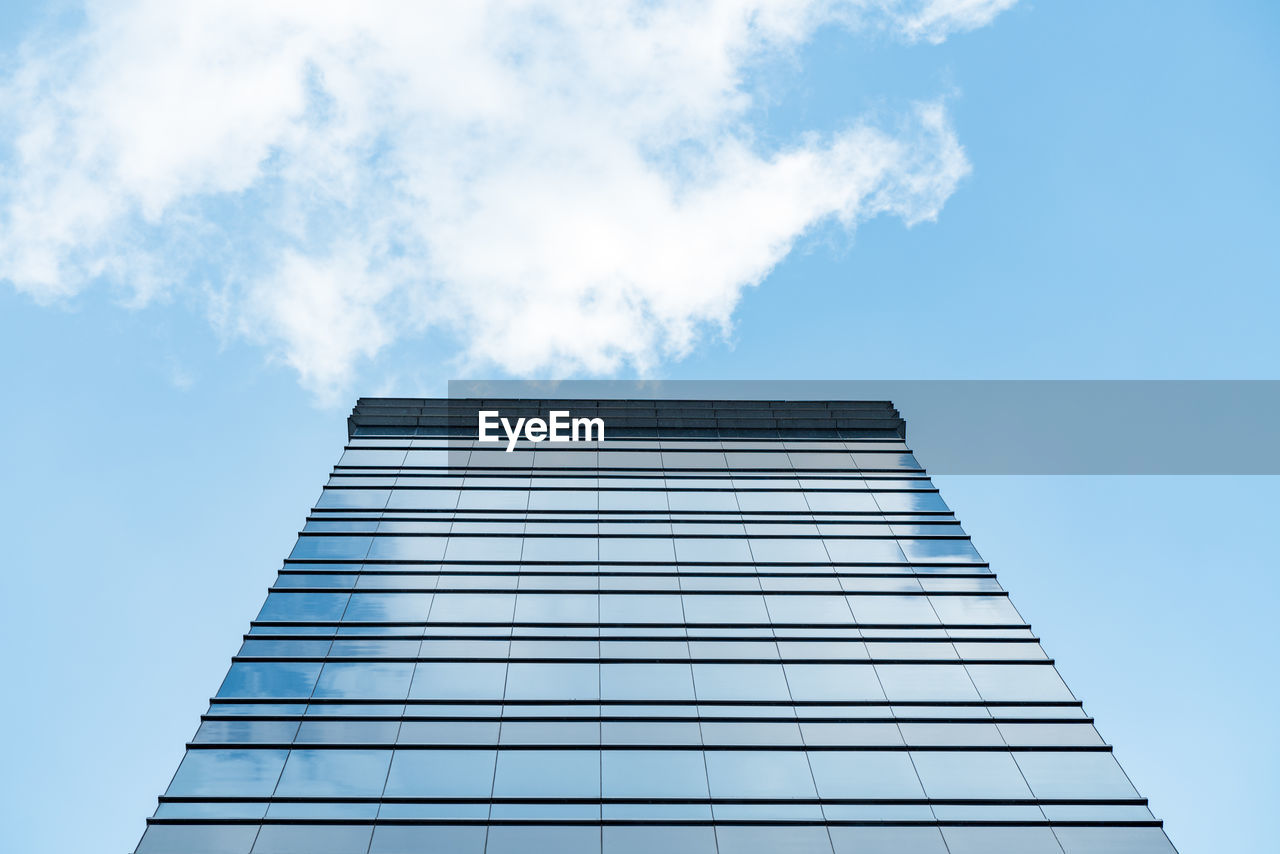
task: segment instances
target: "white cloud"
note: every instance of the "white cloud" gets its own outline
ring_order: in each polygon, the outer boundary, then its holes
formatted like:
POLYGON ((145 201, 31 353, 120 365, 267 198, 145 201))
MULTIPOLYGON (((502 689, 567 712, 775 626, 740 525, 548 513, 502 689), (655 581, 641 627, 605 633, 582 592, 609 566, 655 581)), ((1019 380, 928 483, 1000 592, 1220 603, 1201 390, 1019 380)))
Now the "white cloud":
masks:
POLYGON ((442 332, 457 338, 461 365, 520 374, 645 368, 687 352, 707 329, 726 328, 743 288, 760 282, 808 229, 831 217, 849 227, 870 216, 891 212, 910 223, 934 217, 969 167, 940 105, 921 104, 890 129, 863 123, 783 149, 761 149, 748 119, 753 94, 745 80, 752 64, 796 50, 823 24, 892 31, 905 40, 939 41, 951 32, 983 25, 1015 0, 712 0, 703 3, 483 2, 455 3, 167 2, 92 3, 78 33, 30 41, 0 84, 1 143, 10 149, 0 162, 0 276, 39 300, 67 299, 95 282, 112 283, 139 305, 178 286, 211 289, 221 327, 262 342, 320 396, 333 397, 351 387, 360 365, 403 337, 442 332))

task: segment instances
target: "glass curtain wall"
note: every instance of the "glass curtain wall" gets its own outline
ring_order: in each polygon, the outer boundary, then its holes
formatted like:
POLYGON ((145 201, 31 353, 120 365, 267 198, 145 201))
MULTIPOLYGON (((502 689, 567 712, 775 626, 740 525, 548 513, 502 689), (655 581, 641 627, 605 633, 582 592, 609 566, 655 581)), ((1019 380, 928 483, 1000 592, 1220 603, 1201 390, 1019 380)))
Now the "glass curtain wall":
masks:
POLYGON ((651 854, 1060 854, 1173 852, 1160 826, 911 451, 896 411, 884 402, 361 400, 349 420, 349 440, 200 724, 137 849, 140 854, 651 854), (558 409, 605 418, 606 440, 596 443, 521 443, 515 452, 474 441, 478 407, 521 415, 558 409))

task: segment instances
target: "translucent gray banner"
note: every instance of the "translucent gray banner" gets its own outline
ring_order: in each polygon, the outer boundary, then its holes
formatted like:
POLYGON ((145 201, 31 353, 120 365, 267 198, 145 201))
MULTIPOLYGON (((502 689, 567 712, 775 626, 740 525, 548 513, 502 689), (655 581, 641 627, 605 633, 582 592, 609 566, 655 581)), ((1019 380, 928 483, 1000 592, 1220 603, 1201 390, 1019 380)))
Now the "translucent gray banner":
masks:
POLYGON ((670 381, 569 381, 450 380, 450 398, 520 398, 726 400, 890 400, 905 419, 908 443, 932 474, 1206 475, 1280 475, 1280 380, 1118 381, 1082 380, 1048 381, 670 381))

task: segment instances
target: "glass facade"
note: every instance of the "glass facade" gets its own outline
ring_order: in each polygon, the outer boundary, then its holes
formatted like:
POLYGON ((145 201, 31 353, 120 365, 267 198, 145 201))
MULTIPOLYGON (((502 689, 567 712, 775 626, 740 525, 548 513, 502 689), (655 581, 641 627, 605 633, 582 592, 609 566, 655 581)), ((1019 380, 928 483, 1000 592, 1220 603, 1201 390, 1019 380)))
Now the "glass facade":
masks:
POLYGON ((136 848, 139 854, 579 854, 1041 854, 1153 854, 1173 851, 1160 826, 905 443, 905 425, 885 402, 364 400, 349 417, 350 438, 136 848), (603 443, 521 443, 513 453, 474 441, 479 407, 515 417, 562 409, 606 422, 603 443))

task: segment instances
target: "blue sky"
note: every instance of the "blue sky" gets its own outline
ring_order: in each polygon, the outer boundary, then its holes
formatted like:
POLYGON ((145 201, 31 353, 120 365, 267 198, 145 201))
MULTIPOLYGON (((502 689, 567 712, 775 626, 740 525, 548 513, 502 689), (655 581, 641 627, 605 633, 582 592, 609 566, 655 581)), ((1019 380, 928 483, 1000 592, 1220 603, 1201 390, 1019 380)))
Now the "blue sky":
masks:
MULTIPOLYGON (((67 164, 87 199, 129 199, 118 217, 63 233, 13 225, 42 198, 23 177, 60 178, 57 162, 13 147, 37 104, 14 83, 25 69, 69 103, 92 89, 73 70, 100 61, 117 74, 167 70, 164 51, 124 63, 76 46, 94 32, 72 5, 3 4, 0 25, 0 265, 0 383, 9 612, 3 626, 11 694, 36 700, 3 704, 2 727, 15 736, 5 757, 6 849, 39 851, 130 850, 343 440, 345 411, 358 393, 439 394, 458 375, 511 376, 525 363, 551 374, 743 379, 1016 378, 1276 378, 1280 259, 1275 140, 1280 134, 1280 12, 1266 2, 1019 2, 980 26, 920 31, 922 2, 855 30, 828 22, 742 64, 731 100, 691 66, 690 99, 673 96, 641 66, 618 85, 665 111, 600 142, 612 155, 590 166, 605 195, 575 187, 557 200, 547 182, 574 171, 550 155, 578 152, 581 138, 604 132, 588 114, 601 93, 544 104, 549 130, 533 118, 538 148, 513 147, 512 133, 478 139, 490 147, 461 162, 474 185, 403 189, 419 167, 422 108, 412 97, 376 104, 359 144, 315 170, 307 140, 334 141, 341 107, 341 52, 316 35, 325 84, 311 79, 297 124, 263 131, 267 153, 249 178, 182 137, 144 105, 122 139, 161 141, 131 172, 119 151, 67 164), (598 217, 602 230, 567 268, 521 237, 511 180, 524 200, 546 203, 548 246, 598 217), (44 240, 85 269, 110 257, 105 273, 37 276, 13 262, 17 239, 44 240), (611 239, 631 225, 696 276, 680 295, 663 289, 663 269, 611 239), (770 193, 734 197, 738 184, 768 185, 779 156, 801 152, 813 160, 770 193), (487 300, 526 308, 543 298, 558 311, 543 323, 487 308, 487 300), (373 330, 385 336, 376 353, 326 348, 328 338, 355 340, 373 330), (307 182, 347 175, 355 189, 311 199, 307 182), (946 133, 922 129, 916 103, 943 107, 946 133), (591 299, 612 286, 631 298, 591 309, 591 299), (844 185, 876 186, 888 213, 844 185), (928 193, 903 192, 903 177, 927 178, 928 193), (587 320, 609 335, 570 335, 587 320), (375 213, 408 210, 386 229, 375 213), (504 269, 520 272, 520 287, 500 284, 504 269)), ((944 477, 939 485, 1183 852, 1267 850, 1277 789, 1271 620, 1280 601, 1273 536, 1277 481, 1273 477, 944 477)), ((70 135, 59 151, 84 154, 91 113, 69 108, 51 125, 70 135)), ((198 64, 169 75, 193 86, 207 69, 198 64)), ((1248 453, 1225 436, 1205 438, 1223 454, 1248 453)), ((461 137, 435 129, 425 139, 444 147, 461 137)))

